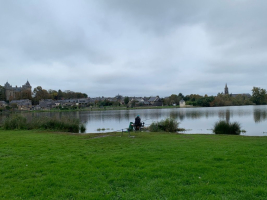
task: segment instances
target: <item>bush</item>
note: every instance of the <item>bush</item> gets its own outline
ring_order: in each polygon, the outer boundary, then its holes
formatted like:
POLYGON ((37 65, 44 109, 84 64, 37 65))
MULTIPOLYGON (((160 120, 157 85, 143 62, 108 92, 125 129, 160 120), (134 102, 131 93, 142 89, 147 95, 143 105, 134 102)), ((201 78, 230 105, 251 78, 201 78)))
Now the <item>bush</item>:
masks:
POLYGON ((159 122, 153 122, 149 127, 149 131, 154 132, 162 131, 169 132, 174 132, 178 131, 178 127, 179 123, 175 120, 171 118, 168 118, 159 122))
POLYGON ((78 119, 70 118, 63 117, 59 119, 54 117, 53 118, 45 117, 35 118, 31 120, 27 121, 28 120, 24 117, 20 115, 14 115, 5 119, 3 124, 3 128, 7 130, 20 129, 29 129, 27 130, 35 129, 54 130, 68 132, 79 132, 80 129, 82 131, 80 132, 85 132, 85 128, 82 124, 81 126, 80 123, 78 119))
POLYGON ((149 131, 152 132, 156 132, 160 131, 158 124, 159 123, 153 122, 149 127, 149 131))
POLYGON ((83 125, 85 124, 81 124, 80 129, 82 134, 83 133, 87 130, 86 129, 85 126, 83 125))
POLYGON ((220 121, 216 123, 215 123, 213 131, 216 134, 228 134, 239 135, 241 131, 241 127, 239 123, 237 122, 232 123, 228 123, 225 121, 220 121))

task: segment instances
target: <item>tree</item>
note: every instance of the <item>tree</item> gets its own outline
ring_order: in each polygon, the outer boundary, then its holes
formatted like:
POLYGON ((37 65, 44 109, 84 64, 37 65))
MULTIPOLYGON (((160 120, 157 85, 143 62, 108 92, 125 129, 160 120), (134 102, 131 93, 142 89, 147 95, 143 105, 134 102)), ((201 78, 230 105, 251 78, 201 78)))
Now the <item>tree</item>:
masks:
POLYGON ((211 102, 214 101, 215 98, 212 96, 208 97, 206 94, 206 96, 197 100, 196 103, 197 106, 208 107, 212 106, 211 105, 211 102))
POLYGON ((86 93, 82 93, 83 97, 84 98, 88 98, 88 95, 86 93))
POLYGON ((125 106, 126 105, 129 103, 129 97, 127 95, 124 99, 125 106))
POLYGON ((170 105, 171 103, 170 102, 170 98, 168 97, 166 98, 164 98, 163 101, 164 105, 170 105))
POLYGON ((118 107, 116 106, 120 106, 120 102, 116 101, 112 102, 112 105, 118 107))
POLYGON ((38 104, 41 99, 47 99, 51 98, 51 96, 47 91, 47 90, 41 88, 43 87, 39 86, 35 88, 34 87, 33 93, 34 97, 33 100, 33 104, 36 105, 38 104))
POLYGON ((229 95, 228 94, 226 95, 222 93, 218 93, 218 95, 216 96, 212 102, 210 102, 210 106, 230 106, 234 105, 232 103, 232 97, 229 95))
POLYGON ((79 92, 74 93, 76 94, 76 98, 87 98, 89 96, 87 94, 79 92))
POLYGON ((52 99, 57 100, 58 98, 58 92, 55 90, 53 90, 49 89, 48 92, 50 95, 52 99))
POLYGON ((31 92, 30 90, 25 90, 21 92, 21 99, 30 99, 31 100, 32 99, 31 92))
POLYGON ((63 93, 59 88, 58 93, 57 99, 59 100, 62 100, 63 96, 63 93))
POLYGON ((0 101, 5 101, 6 99, 5 92, 5 88, 4 87, 0 85, 0 101))
POLYGON ((132 100, 131 103, 131 107, 135 107, 137 102, 136 100, 132 100))
POLYGON ((181 92, 180 94, 179 92, 178 97, 180 97, 181 100, 182 98, 183 100, 184 96, 181 92))
POLYGON ((108 100, 106 98, 105 100, 100 102, 100 106, 111 106, 112 104, 113 103, 108 100))
POLYGON ((182 97, 178 95, 172 94, 169 98, 170 104, 174 104, 179 105, 180 100, 182 100, 182 97))
POLYGON ((202 98, 204 97, 197 94, 189 94, 191 95, 186 95, 183 99, 185 100, 187 105, 191 105, 196 106, 197 105, 197 101, 202 98))
POLYGON ((234 97, 232 97, 232 104, 235 105, 251 105, 253 104, 250 97, 245 95, 240 94, 234 97))
POLYGON ((203 97, 203 96, 196 94, 191 94, 184 97, 185 102, 186 101, 196 101, 201 98, 203 97))
POLYGON ((256 104, 257 105, 261 105, 266 104, 267 100, 266 90, 258 87, 253 87, 252 92, 252 102, 256 104))

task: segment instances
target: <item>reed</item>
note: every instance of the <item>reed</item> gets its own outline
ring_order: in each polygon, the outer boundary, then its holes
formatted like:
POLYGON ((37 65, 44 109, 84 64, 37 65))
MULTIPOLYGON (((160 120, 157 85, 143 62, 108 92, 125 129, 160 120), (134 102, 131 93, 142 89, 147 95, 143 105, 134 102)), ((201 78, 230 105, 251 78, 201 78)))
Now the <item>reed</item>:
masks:
POLYGON ((79 120, 74 118, 69 118, 65 117, 59 118, 61 119, 54 117, 45 117, 35 118, 31 120, 27 120, 26 118, 21 115, 13 115, 11 116, 6 118, 3 123, 3 129, 8 130, 15 130, 13 129, 22 130, 30 130, 35 129, 52 130, 68 132, 74 132, 78 133, 81 129, 81 132, 85 132, 85 126, 82 124, 80 124, 79 120))
POLYGON ((5 130, 23 129, 27 129, 27 125, 26 118, 20 115, 14 115, 11 117, 7 117, 4 122, 2 126, 5 130))

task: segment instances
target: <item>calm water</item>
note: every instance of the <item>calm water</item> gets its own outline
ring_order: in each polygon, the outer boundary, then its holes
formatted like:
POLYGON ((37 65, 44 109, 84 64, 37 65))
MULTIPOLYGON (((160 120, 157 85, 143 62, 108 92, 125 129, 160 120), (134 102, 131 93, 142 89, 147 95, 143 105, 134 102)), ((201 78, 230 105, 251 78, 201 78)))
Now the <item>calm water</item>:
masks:
POLYGON ((184 108, 162 109, 125 110, 107 111, 86 111, 78 112, 42 113, 24 113, 27 117, 50 116, 71 116, 79 118, 86 126, 86 132, 90 133, 105 132, 125 130, 131 121, 134 122, 135 115, 140 115, 141 118, 147 126, 154 122, 170 117, 174 118, 180 123, 179 127, 187 129, 184 133, 189 134, 197 133, 200 134, 212 134, 213 125, 220 120, 225 120, 229 122, 234 122, 236 121, 240 123, 242 129, 246 130, 246 133, 242 133, 242 135, 253 136, 267 136, 267 106, 232 106, 230 107, 194 108, 184 108), (100 131, 96 129, 105 129, 105 131, 100 131))

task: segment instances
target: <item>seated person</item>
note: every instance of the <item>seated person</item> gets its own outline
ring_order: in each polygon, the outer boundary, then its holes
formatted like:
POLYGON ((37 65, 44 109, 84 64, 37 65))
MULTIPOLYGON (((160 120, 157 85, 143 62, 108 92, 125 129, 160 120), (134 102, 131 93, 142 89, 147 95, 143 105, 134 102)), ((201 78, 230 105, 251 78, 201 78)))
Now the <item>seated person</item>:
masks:
POLYGON ((135 119, 135 126, 137 127, 141 127, 141 119, 138 114, 137 117, 135 119))

